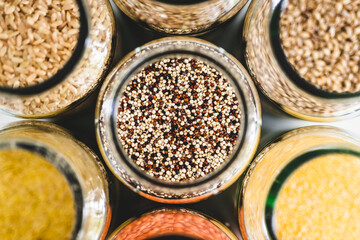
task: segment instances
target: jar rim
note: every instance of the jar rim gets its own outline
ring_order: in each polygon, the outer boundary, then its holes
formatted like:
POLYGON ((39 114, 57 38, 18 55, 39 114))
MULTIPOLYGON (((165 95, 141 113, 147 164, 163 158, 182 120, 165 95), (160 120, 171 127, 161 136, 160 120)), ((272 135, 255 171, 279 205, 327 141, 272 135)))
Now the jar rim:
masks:
MULTIPOLYGON (((124 222, 111 233, 108 239, 115 240, 120 233, 125 229, 133 224, 138 220, 140 220, 149 216, 155 216, 161 214, 188 214, 203 220, 209 221, 213 226, 226 235, 229 239, 233 240, 237 239, 233 232, 227 227, 217 220, 201 212, 187 208, 183 208, 163 207, 164 208, 159 208, 142 214, 138 216, 133 217, 124 222)), ((154 238, 161 237, 157 235, 153 236, 149 240, 154 238)), ((188 237, 192 239, 191 236, 184 235, 184 237, 188 237)), ((187 232, 187 234, 191 234, 194 232, 187 232)), ((155 223, 155 226, 161 224, 155 223)), ((175 235, 170 232, 169 235, 175 235)), ((163 236, 165 235, 160 235, 163 236)))
MULTIPOLYGON (((135 52, 129 54, 126 59, 119 63, 112 73, 109 76, 102 90, 106 89, 106 85, 112 82, 118 82, 111 85, 109 101, 104 101, 101 92, 99 99, 103 102, 98 102, 97 114, 104 117, 103 121, 103 126, 98 125, 99 128, 106 128, 111 133, 100 134, 101 130, 97 132, 100 145, 102 147, 106 141, 110 140, 110 144, 115 145, 116 153, 102 151, 105 159, 110 168, 116 176, 122 180, 122 177, 114 163, 108 159, 108 154, 118 154, 119 157, 114 160, 116 162, 122 161, 137 180, 144 179, 148 182, 159 187, 164 187, 168 189, 179 189, 184 190, 191 187, 199 187, 216 179, 224 174, 229 167, 240 161, 241 164, 236 165, 237 173, 227 177, 226 183, 221 183, 217 188, 221 187, 234 177, 241 171, 242 172, 251 158, 248 154, 250 149, 243 150, 243 146, 248 144, 247 141, 250 134, 252 139, 258 137, 260 120, 251 122, 252 112, 258 119, 260 114, 259 109, 254 110, 259 104, 255 90, 251 86, 245 89, 244 84, 249 84, 250 78, 242 66, 222 49, 206 41, 188 37, 169 37, 151 42, 135 50, 135 52), (116 108, 122 87, 128 82, 132 75, 137 73, 141 67, 148 62, 153 63, 158 59, 179 54, 182 56, 191 56, 205 61, 217 69, 225 75, 233 87, 242 108, 241 119, 242 123, 238 139, 230 159, 227 159, 218 170, 217 168, 214 172, 195 180, 182 183, 175 183, 156 179, 141 171, 133 162, 128 160, 127 154, 124 153, 118 139, 116 132, 116 108), (224 62, 233 64, 237 74, 241 74, 243 79, 236 78, 229 68, 231 68, 224 62), (167 46, 172 49, 166 49, 157 54, 152 52, 153 49, 160 49, 163 45, 167 46), (111 105, 109 111, 104 111, 104 103, 111 105), (216 59, 211 53, 221 55, 223 59, 216 59), (249 98, 256 103, 249 107, 249 98), (125 64, 128 69, 121 71, 121 67, 125 64), (123 73, 114 80, 118 71, 123 73), (248 159, 238 159, 245 154, 248 159), (203 54, 204 48, 209 52, 203 54), (185 49, 190 46, 196 49, 185 49), (131 62, 133 57, 138 59, 131 62), (255 130, 252 129, 255 123, 255 130), (141 59, 138 58, 141 54, 141 59), (175 46, 176 49, 171 48, 175 46)), ((256 143, 251 149, 256 147, 256 143)))
POLYGON ((274 224, 274 210, 277 198, 278 197, 282 187, 288 178, 299 168, 305 164, 319 157, 332 154, 349 154, 360 158, 360 152, 349 149, 342 146, 330 146, 325 148, 311 149, 300 155, 291 160, 287 165, 283 167, 272 183, 266 199, 265 214, 265 224, 269 235, 272 239, 276 239, 274 224))
POLYGON ((163 3, 173 5, 194 5, 203 3, 212 1, 214 0, 152 0, 160 3, 163 3))
POLYGON ((35 141, 22 137, 8 137, 5 139, 0 139, 0 151, 15 150, 20 150, 35 154, 39 156, 52 166, 65 178, 68 185, 72 193, 74 200, 75 220, 75 224, 72 231, 71 239, 76 239, 77 235, 81 231, 83 219, 84 199, 83 192, 80 181, 77 176, 76 172, 71 165, 67 158, 60 153, 55 150, 51 147, 39 141, 35 141))
POLYGON ((152 56, 147 56, 147 58, 143 58, 137 65, 133 67, 134 71, 128 71, 126 75, 121 79, 121 83, 118 85, 114 95, 117 96, 112 103, 113 112, 110 121, 112 127, 111 129, 112 139, 114 142, 117 150, 120 155, 122 160, 138 175, 143 178, 145 178, 151 183, 166 187, 177 188, 186 188, 200 185, 207 181, 210 181, 214 179, 226 170, 229 165, 235 160, 243 144, 247 132, 248 119, 244 116, 247 112, 247 106, 244 104, 245 100, 243 91, 235 79, 227 69, 216 60, 198 52, 182 50, 174 50, 165 52, 152 56), (194 57, 201 58, 201 60, 205 59, 209 62, 215 63, 216 67, 221 69, 220 71, 226 75, 228 81, 233 83, 235 92, 237 92, 240 97, 239 102, 241 102, 242 116, 242 123, 241 130, 239 133, 239 138, 231 157, 224 162, 220 168, 209 174, 193 181, 188 181, 176 183, 156 179, 150 176, 139 169, 139 167, 135 166, 124 151, 117 139, 117 133, 116 122, 117 112, 119 100, 123 87, 131 78, 131 74, 138 72, 137 70, 141 68, 142 65, 154 62, 159 57, 163 58, 169 55, 169 56, 178 55, 178 54, 182 56, 187 55, 194 57))
POLYGON ((38 94, 42 93, 54 87, 58 84, 64 81, 68 75, 72 72, 81 60, 85 52, 89 37, 90 37, 90 19, 89 10, 87 4, 84 0, 74 0, 77 4, 79 12, 79 19, 80 23, 78 37, 76 45, 72 54, 63 67, 59 69, 56 73, 44 81, 37 84, 23 87, 14 88, 10 87, 0 86, 0 94, 5 94, 11 96, 26 96, 38 94))
POLYGON ((360 91, 354 92, 333 92, 321 89, 310 83, 301 76, 290 63, 287 58, 285 54, 284 50, 282 46, 282 41, 280 37, 280 21, 282 12, 285 10, 289 0, 278 0, 273 8, 270 16, 269 29, 269 35, 270 44, 273 53, 279 65, 284 72, 288 79, 293 83, 299 88, 315 96, 327 99, 346 99, 358 97, 360 96, 360 91))
MULTIPOLYGON (((272 212, 270 206, 275 203, 274 194, 270 195, 271 187, 276 183, 275 190, 279 190, 279 185, 286 181, 275 183, 279 174, 290 175, 296 170, 300 163, 305 160, 310 161, 317 156, 313 156, 314 152, 320 155, 335 152, 333 153, 342 152, 355 154, 360 157, 360 142, 352 137, 346 132, 339 128, 331 126, 319 125, 302 127, 287 132, 276 138, 265 146, 254 159, 245 175, 238 198, 238 220, 241 232, 246 239, 253 238, 266 239, 264 238, 276 239, 274 232, 271 232, 273 224, 272 212), (315 140, 308 145, 304 144, 310 140, 315 140), (296 160, 295 166, 288 164, 296 160), (280 151, 285 147, 289 151, 280 151), (264 174, 258 178, 259 173, 264 174), (278 157, 281 155, 279 159, 272 156, 278 157), (284 169, 288 166, 290 169, 284 169)), ((280 180, 284 180, 282 175, 280 180)))

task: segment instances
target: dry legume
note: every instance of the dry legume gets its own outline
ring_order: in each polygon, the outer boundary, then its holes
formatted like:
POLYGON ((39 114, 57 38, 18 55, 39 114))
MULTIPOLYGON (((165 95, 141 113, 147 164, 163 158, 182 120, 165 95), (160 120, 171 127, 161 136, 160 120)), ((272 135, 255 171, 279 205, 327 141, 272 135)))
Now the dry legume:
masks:
POLYGON ((210 235, 215 240, 226 240, 230 239, 220 228, 205 218, 199 215, 182 209, 180 210, 168 210, 164 209, 151 212, 132 222, 119 232, 112 240, 143 240, 166 235, 167 234, 184 236, 197 239, 207 239, 210 235))

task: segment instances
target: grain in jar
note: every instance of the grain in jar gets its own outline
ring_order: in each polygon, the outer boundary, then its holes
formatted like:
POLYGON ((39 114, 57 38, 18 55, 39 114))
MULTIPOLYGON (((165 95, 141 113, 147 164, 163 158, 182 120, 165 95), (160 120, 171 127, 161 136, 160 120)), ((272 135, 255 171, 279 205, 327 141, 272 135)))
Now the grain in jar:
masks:
POLYGON ((340 129, 327 126, 312 126, 293 130, 281 136, 262 150, 251 165, 244 179, 239 201, 239 221, 241 232, 245 239, 336 239, 341 238, 356 239, 359 233, 360 210, 357 203, 359 199, 359 191, 357 186, 360 180, 359 170, 360 166, 360 142, 340 129))
POLYGON ((141 195, 156 201, 174 203, 199 201, 229 186, 243 171, 257 145, 260 123, 257 94, 247 74, 240 64, 231 56, 210 43, 194 38, 173 37, 161 39, 147 44, 131 53, 120 62, 108 77, 99 95, 96 118, 97 136, 102 153, 108 164, 116 176, 132 189, 141 195))
POLYGON ((121 225, 110 235, 109 239, 114 240, 149 240, 172 239, 185 240, 198 239, 205 240, 210 236, 215 240, 234 240, 238 238, 227 228, 218 221, 195 211, 179 208, 181 209, 159 209, 146 213, 139 217, 130 219, 121 225))
POLYGON ((280 36, 283 49, 287 59, 295 70, 303 79, 321 89, 326 91, 342 93, 352 93, 360 91, 360 73, 359 69, 360 57, 360 13, 360 1, 332 1, 318 0, 314 1, 304 0, 298 1, 290 0, 281 14, 280 19, 280 36))
POLYGON ((24 121, 11 124, 0 130, 0 196, 1 200, 0 225, 0 239, 67 239, 96 240, 105 238, 111 220, 111 210, 109 202, 109 188, 105 170, 96 155, 86 146, 72 137, 69 133, 54 124, 36 121, 24 121))
POLYGON ((200 34, 210 30, 234 16, 247 2, 247 0, 180 0, 114 0, 115 4, 128 16, 134 20, 149 28, 165 34, 179 35, 200 34))
POLYGON ((0 149, 0 238, 9 240, 14 239, 60 239, 67 240, 72 238, 75 227, 76 215, 74 197, 68 182, 65 178, 57 169, 41 156, 25 150, 17 149, 0 149))
POLYGON ((112 9, 107 0, 85 0, 47 1, 41 0, 39 1, 6 1, 0 4, 0 8, 9 13, 0 17, 0 30, 2 38, 0 40, 0 54, 3 55, 0 67, 0 108, 9 113, 21 117, 32 118, 51 117, 72 108, 77 105, 91 93, 98 85, 104 76, 112 58, 114 47, 115 24, 112 9))
POLYGON ((347 5, 340 9, 335 7, 344 1, 292 1, 258 0, 252 2, 247 13, 243 33, 246 44, 245 57, 250 73, 262 92, 276 105, 285 112, 295 117, 311 121, 334 121, 359 115, 360 95, 357 89, 358 76, 355 65, 358 61, 358 38, 355 34, 358 23, 355 11, 358 7, 357 1, 345 1, 352 5, 347 5), (346 41, 351 31, 355 32, 346 41), (327 7, 321 7, 323 3, 327 7))

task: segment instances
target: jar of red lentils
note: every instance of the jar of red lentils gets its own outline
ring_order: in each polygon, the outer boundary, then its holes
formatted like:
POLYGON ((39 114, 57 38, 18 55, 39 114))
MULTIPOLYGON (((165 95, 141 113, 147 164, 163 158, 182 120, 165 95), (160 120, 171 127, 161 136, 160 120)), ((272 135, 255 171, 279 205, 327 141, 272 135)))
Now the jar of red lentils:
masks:
POLYGON ((141 23, 149 28, 163 33, 177 35, 185 35, 202 33, 209 30, 231 18, 247 3, 247 0, 154 0, 114 0, 115 4, 128 16, 134 20, 141 23))
POLYGON ((215 194, 231 185, 246 169, 257 147, 261 123, 259 99, 255 88, 246 71, 237 60, 222 49, 208 42, 194 38, 175 37, 156 40, 136 49, 125 57, 108 76, 100 92, 96 112, 96 126, 98 143, 105 160, 113 172, 122 182, 141 195, 156 201, 170 203, 181 203, 198 201, 215 194))
POLYGON ((28 118, 40 118, 51 117, 72 108, 89 96, 103 78, 111 61, 114 49, 115 23, 111 6, 107 0, 83 0, 49 1, 42 0, 34 2, 28 1, 18 1, 14 2, 6 1, 0 4, 0 11, 5 13, 0 22, 0 109, 17 116, 28 118))
POLYGON ((244 239, 355 239, 359 236, 360 213, 359 202, 360 191, 358 187, 360 183, 360 141, 351 137, 341 129, 325 126, 312 126, 296 129, 283 135, 271 143, 260 152, 251 165, 244 179, 239 204, 239 220, 241 232, 244 239))
POLYGON ((162 240, 169 239, 188 240, 199 239, 204 240, 209 238, 210 235, 213 240, 236 240, 237 238, 228 228, 216 220, 201 213, 186 209, 181 208, 179 209, 164 209, 166 208, 152 211, 148 213, 144 214, 139 217, 134 217, 126 221, 111 234, 109 238, 111 240, 138 240, 143 239, 150 240, 162 240))
POLYGON ((54 124, 46 122, 27 121, 11 124, 0 131, 0 197, 1 201, 0 222, 2 229, 0 233, 0 239, 53 239, 66 240, 75 239, 92 240, 105 239, 111 218, 111 208, 109 202, 109 187, 105 169, 96 155, 86 146, 72 137, 69 133, 54 124))
POLYGON ((360 73, 359 69, 360 53, 359 48, 360 40, 359 5, 356 1, 292 0, 287 1, 257 0, 252 2, 246 17, 244 28, 244 36, 246 43, 246 61, 252 76, 264 94, 286 112, 296 117, 312 121, 331 121, 351 117, 359 114, 360 104, 360 73))

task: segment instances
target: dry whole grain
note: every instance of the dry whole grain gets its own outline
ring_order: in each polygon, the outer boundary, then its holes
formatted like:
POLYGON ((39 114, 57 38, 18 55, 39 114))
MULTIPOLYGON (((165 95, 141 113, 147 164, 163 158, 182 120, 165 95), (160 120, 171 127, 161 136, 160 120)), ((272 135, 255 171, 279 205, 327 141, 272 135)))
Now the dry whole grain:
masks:
POLYGON ((117 121, 118 137, 124 149, 133 162, 147 174, 165 181, 176 182, 195 180, 213 172, 226 162, 231 154, 239 137, 241 118, 241 106, 234 89, 225 77, 214 68, 199 60, 187 58, 164 58, 146 67, 134 76, 127 86, 119 101, 117 121))
MULTIPOLYGON (((6 96, 0 96, 0 107, 6 111, 10 112, 16 115, 30 117, 44 117, 51 116, 67 109, 72 104, 85 96, 97 86, 105 73, 111 59, 113 39, 114 21, 110 4, 107 0, 87 0, 90 16, 90 38, 82 58, 70 75, 62 82, 50 90, 36 96, 32 96, 20 98, 14 98, 6 96)), ((27 55, 33 52, 41 52, 40 48, 32 47, 23 54, 27 55)), ((37 69, 41 71, 47 71, 36 66, 42 64, 36 64, 30 67, 32 74, 37 69)), ((49 44, 49 52, 55 52, 60 50, 54 45, 49 44)), ((37 39, 37 34, 28 30, 29 38, 37 39)), ((21 9, 26 13, 31 14, 31 8, 25 6, 21 9)), ((78 28, 80 23, 72 21, 72 28, 78 28)), ((57 13, 51 17, 56 18, 62 17, 57 13)), ((59 34, 54 33, 52 38, 59 38, 59 34)), ((28 75, 28 81, 35 77, 34 75, 28 75)), ((29 61, 21 63, 24 65, 29 64, 29 61)), ((53 54, 57 62, 58 60, 57 55, 53 54)), ((43 68, 51 68, 50 64, 43 68)), ((10 72, 5 74, 10 76, 10 72)), ((70 14, 65 17, 69 18, 70 14)), ((20 84, 17 80, 16 84, 20 84)), ((3 52, 0 49, 0 54, 3 52)))
POLYGON ((343 1, 311 0, 290 0, 281 15, 280 22, 280 35, 284 52, 289 62, 302 78, 319 88, 327 91, 340 93, 351 92, 351 93, 360 91, 360 74, 359 70, 360 60, 359 61, 360 53, 359 49, 360 43, 360 23, 357 15, 360 11, 360 0, 351 1, 347 4, 343 1))
POLYGON ((43 82, 53 75, 66 64, 76 45, 79 31, 79 12, 77 4, 74 0, 61 1, 57 0, 48 1, 42 0, 16 1, 5 0, 0 2, 0 12, 5 12, 0 17, 0 44, 1 48, 0 53, 1 58, 0 65, 0 86, 11 87, 15 88, 33 85, 43 82))

